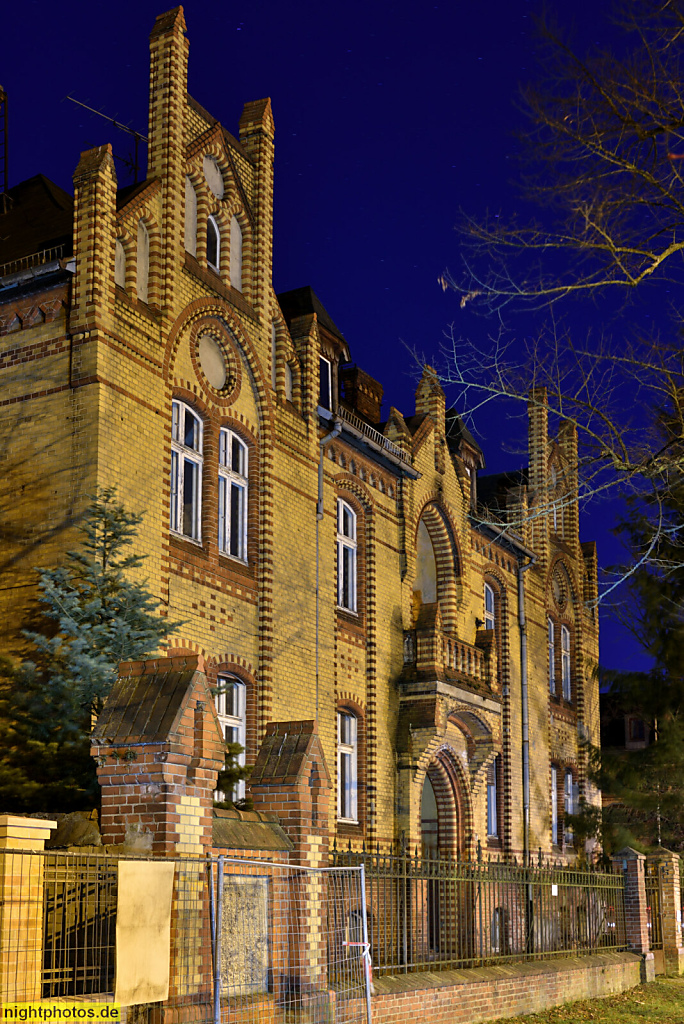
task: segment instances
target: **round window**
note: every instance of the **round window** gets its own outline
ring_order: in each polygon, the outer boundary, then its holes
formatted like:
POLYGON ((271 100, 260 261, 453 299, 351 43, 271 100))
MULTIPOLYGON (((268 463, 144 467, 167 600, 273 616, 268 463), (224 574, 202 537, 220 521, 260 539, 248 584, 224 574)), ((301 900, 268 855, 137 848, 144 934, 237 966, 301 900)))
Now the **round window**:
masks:
POLYGON ((220 390, 225 387, 227 377, 225 359, 219 346, 212 336, 204 334, 200 337, 198 347, 199 362, 204 375, 213 388, 220 390))

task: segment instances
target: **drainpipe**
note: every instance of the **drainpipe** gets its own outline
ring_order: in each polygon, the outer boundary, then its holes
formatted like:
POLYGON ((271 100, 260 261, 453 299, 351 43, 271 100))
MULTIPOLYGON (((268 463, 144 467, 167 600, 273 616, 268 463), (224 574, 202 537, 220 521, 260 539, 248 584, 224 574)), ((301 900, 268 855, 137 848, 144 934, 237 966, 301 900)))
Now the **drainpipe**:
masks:
POLYGON ((519 560, 518 565, 518 618, 520 634, 521 701, 522 705, 522 759, 523 781, 523 858, 525 866, 529 865, 530 849, 530 781, 529 758, 529 717, 528 694, 527 657, 527 627, 525 613, 525 600, 524 573, 536 563, 536 557, 532 555, 530 561, 524 565, 519 560))
POLYGON ((315 698, 316 702, 315 715, 316 725, 318 724, 319 712, 319 606, 320 600, 319 559, 320 541, 319 543, 320 523, 324 514, 323 510, 324 452, 326 445, 342 432, 342 422, 336 419, 330 432, 319 440, 318 485, 316 515, 316 576, 315 599, 315 698))

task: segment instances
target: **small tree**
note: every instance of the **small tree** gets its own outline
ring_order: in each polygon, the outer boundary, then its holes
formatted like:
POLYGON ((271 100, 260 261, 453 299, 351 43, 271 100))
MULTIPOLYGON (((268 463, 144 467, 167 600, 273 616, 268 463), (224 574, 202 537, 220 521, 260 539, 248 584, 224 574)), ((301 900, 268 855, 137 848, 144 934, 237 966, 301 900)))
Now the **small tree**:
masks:
POLYGON ((156 613, 157 602, 142 582, 134 582, 129 575, 143 564, 143 557, 131 551, 143 516, 127 511, 116 499, 114 488, 107 488, 96 496, 86 510, 81 525, 82 547, 68 552, 65 563, 57 568, 39 569, 42 613, 46 621, 43 631, 24 632, 35 648, 35 658, 16 667, 4 658, 0 667, 0 807, 11 810, 67 810, 96 805, 100 793, 88 745, 92 724, 116 678, 119 661, 145 658, 156 651, 166 636, 179 625, 156 613))

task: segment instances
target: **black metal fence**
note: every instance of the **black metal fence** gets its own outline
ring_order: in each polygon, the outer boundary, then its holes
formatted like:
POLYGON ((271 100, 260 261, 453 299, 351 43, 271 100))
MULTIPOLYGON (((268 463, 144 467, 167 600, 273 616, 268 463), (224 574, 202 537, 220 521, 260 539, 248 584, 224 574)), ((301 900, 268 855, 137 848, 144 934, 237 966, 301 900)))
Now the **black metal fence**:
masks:
POLYGON ((510 962, 626 949, 623 876, 596 870, 574 870, 558 867, 524 866, 514 863, 456 861, 446 857, 423 857, 400 851, 381 852, 379 848, 374 852, 333 849, 332 862, 336 866, 364 864, 369 914, 368 924, 375 972, 381 974, 480 966, 498 962, 510 962))
POLYGON ((658 863, 651 863, 647 861, 645 872, 645 885, 648 933, 651 952, 663 949, 662 919, 661 912, 662 903, 661 896, 660 867, 658 863))

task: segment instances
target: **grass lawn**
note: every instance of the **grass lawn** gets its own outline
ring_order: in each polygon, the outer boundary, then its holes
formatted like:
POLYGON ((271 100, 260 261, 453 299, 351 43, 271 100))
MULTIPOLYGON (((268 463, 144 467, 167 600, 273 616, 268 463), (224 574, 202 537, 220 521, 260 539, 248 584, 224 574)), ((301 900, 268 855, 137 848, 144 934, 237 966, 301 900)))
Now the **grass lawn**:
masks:
POLYGON ((580 1001, 539 1013, 503 1020, 494 1024, 510 1024, 511 1020, 533 1024, 583 1024, 590 1021, 600 1024, 641 1024, 647 1020, 651 1024, 684 1024, 684 978, 660 978, 654 983, 638 987, 622 994, 602 999, 580 1001))

